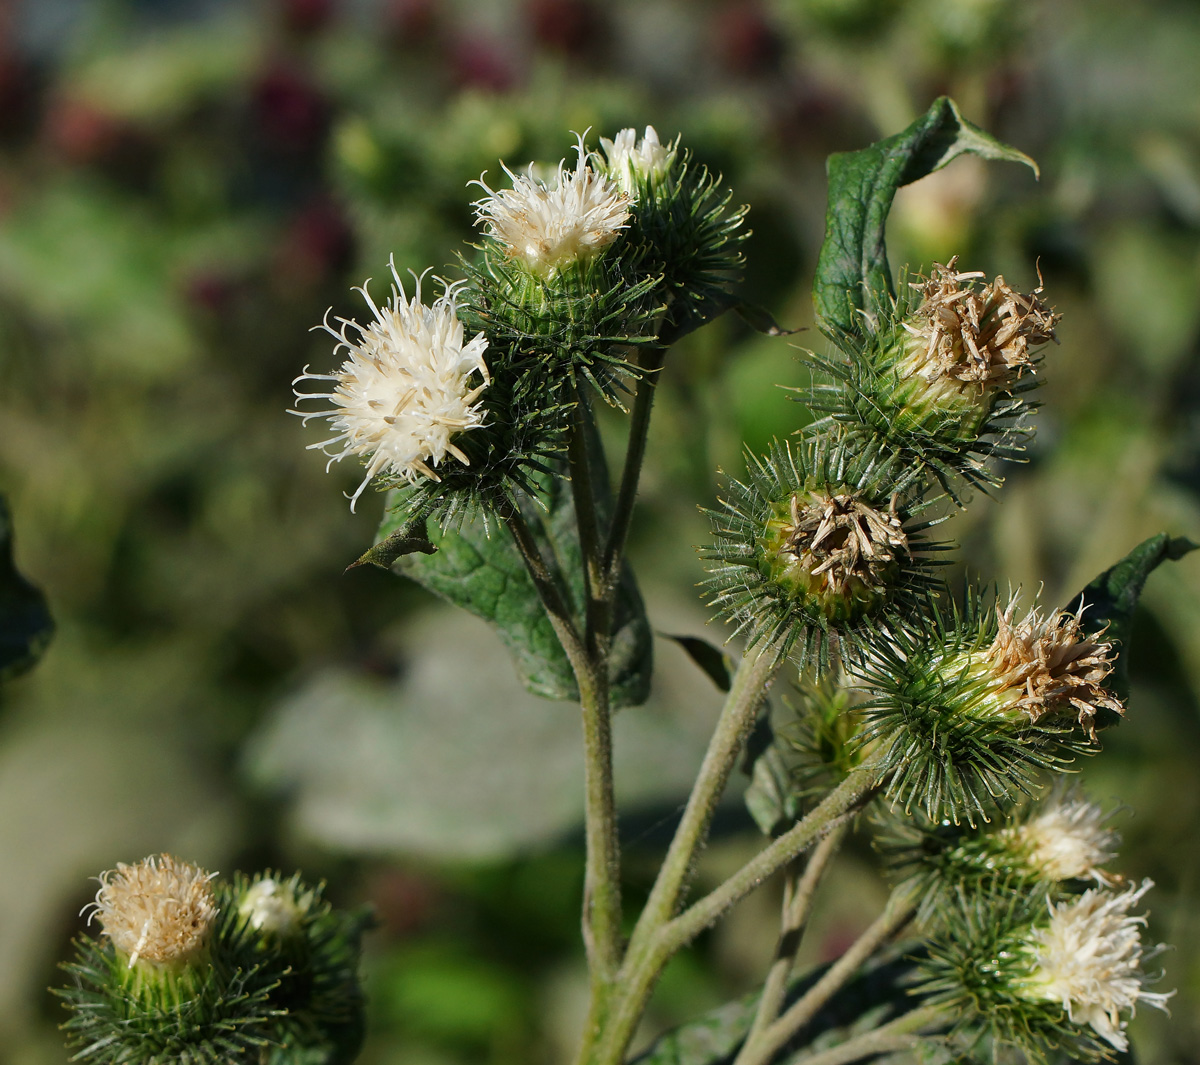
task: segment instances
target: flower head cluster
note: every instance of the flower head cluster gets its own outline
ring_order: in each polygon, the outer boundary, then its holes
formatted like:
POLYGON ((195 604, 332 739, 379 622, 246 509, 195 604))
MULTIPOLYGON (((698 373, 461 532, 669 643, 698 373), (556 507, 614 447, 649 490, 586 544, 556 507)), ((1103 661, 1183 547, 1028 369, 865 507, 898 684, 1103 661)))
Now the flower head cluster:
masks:
POLYGON ((1023 854, 1024 860, 1042 876, 1053 881, 1092 879, 1103 885, 1110 885, 1115 879, 1100 868, 1116 856, 1117 833, 1104 825, 1107 818, 1103 810, 1076 793, 1060 792, 1028 819, 1001 831, 1002 838, 1023 854))
POLYGON ((907 357, 896 367, 901 378, 918 377, 932 390, 957 393, 1007 387, 1033 367, 1029 349, 1055 339, 1054 327, 1060 316, 1041 300, 1041 285, 1028 296, 1014 291, 1000 275, 980 289, 975 286, 982 273, 956 271, 957 256, 946 265, 935 264, 931 277, 912 285, 923 297, 911 320, 902 323, 912 339, 907 357))
POLYGON ((1143 956, 1140 928, 1145 925, 1145 917, 1129 915, 1129 911, 1154 884, 1148 878, 1138 887, 1131 886, 1119 894, 1092 888, 1075 900, 1049 904, 1049 921, 1034 929, 1028 949, 1033 968, 1020 993, 1029 1000, 1059 1002, 1073 1024, 1089 1026, 1116 1050, 1128 1048, 1122 1011, 1133 1012, 1140 1001, 1164 1010, 1172 993, 1155 993, 1144 990, 1147 978, 1141 967, 1143 956))
POLYGON ((131 969, 140 959, 158 965, 184 964, 204 950, 218 913, 210 881, 217 875, 163 853, 132 865, 123 863, 99 876, 101 885, 92 904, 89 918, 98 917, 103 933, 127 959, 131 969))
POLYGON ((996 608, 998 630, 991 646, 979 654, 975 668, 988 677, 1000 711, 1020 710, 1034 723, 1046 715, 1072 708, 1090 738, 1095 739, 1095 716, 1102 707, 1123 715, 1124 709, 1120 701, 1103 687, 1103 681, 1112 672, 1114 660, 1112 643, 1097 641, 1081 633, 1082 606, 1076 614, 1055 610, 1044 616, 1035 606, 1017 623, 1013 623, 1018 597, 1014 596, 1005 609, 996 608))
POLYGON ((628 224, 630 198, 620 185, 589 167, 589 155, 580 136, 577 146, 576 168, 568 170, 565 159, 558 166, 556 179, 551 185, 536 178, 532 164, 526 174, 516 174, 504 167, 512 183, 512 189, 494 191, 481 179, 475 182, 488 194, 474 203, 478 224, 486 224, 488 234, 500 244, 510 258, 520 261, 535 274, 545 276, 579 262, 586 262, 610 245, 628 224))
POLYGON ((667 145, 662 144, 653 126, 647 126, 642 139, 638 141, 636 130, 632 128, 622 129, 612 140, 602 137, 600 141, 605 157, 607 174, 632 200, 636 200, 645 185, 658 183, 664 178, 674 164, 678 149, 679 140, 667 145))
POLYGON ((491 381, 483 356, 489 343, 481 332, 467 342, 457 311, 455 285, 446 285, 443 295, 428 307, 421 302, 421 278, 415 278, 415 292, 410 301, 392 263, 393 286, 391 299, 379 308, 365 287, 359 289, 376 319, 364 326, 339 317, 340 329, 323 324, 348 356, 337 374, 304 373, 295 379, 334 382, 330 392, 295 392, 298 400, 325 399, 333 409, 293 412, 304 419, 327 418, 337 435, 309 446, 330 455, 330 464, 352 454, 362 458, 368 471, 351 498, 351 509, 373 478, 385 475, 415 484, 422 479, 440 480, 435 468, 449 456, 469 465, 469 458, 455 442, 457 435, 484 425, 485 413, 480 397, 491 381))

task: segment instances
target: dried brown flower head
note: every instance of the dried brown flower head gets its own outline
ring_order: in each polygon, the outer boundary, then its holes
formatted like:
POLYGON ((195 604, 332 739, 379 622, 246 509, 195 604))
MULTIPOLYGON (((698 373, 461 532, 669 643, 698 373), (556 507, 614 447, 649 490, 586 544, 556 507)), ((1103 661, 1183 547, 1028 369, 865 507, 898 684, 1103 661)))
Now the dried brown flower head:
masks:
POLYGON ((924 297, 912 318, 903 325, 913 339, 909 355, 898 366, 901 377, 919 377, 930 383, 962 391, 973 386, 976 391, 1008 386, 1033 367, 1029 349, 1055 339, 1054 327, 1060 316, 1042 300, 1042 283, 1028 295, 1013 290, 1000 275, 980 289, 975 283, 984 276, 981 272, 958 272, 956 255, 947 265, 935 264, 931 276, 912 285, 924 297))
POLYGON ((1124 714, 1123 704, 1102 686, 1114 667, 1112 644, 1086 636, 1081 629, 1082 607, 1075 613, 1054 610, 1044 618, 1038 609, 1033 607, 1019 623, 1013 621, 1018 599, 1015 595, 1003 611, 997 606, 998 632, 990 647, 983 652, 983 661, 1008 709, 1024 711, 1034 723, 1046 715, 1072 708, 1091 739, 1095 739, 1095 716, 1100 707, 1124 714))
POLYGON ((802 594, 814 600, 828 617, 844 617, 859 613, 883 594, 896 569, 898 558, 909 553, 909 545, 894 499, 886 512, 871 506, 852 490, 793 492, 786 511, 768 525, 768 539, 774 548, 768 551, 772 579, 793 594, 802 594))
POLYGON ((210 882, 217 875, 163 853, 132 865, 122 863, 99 876, 100 885, 89 918, 98 917, 103 931, 117 949, 128 956, 130 968, 140 959, 161 965, 185 963, 203 949, 218 912, 210 882))

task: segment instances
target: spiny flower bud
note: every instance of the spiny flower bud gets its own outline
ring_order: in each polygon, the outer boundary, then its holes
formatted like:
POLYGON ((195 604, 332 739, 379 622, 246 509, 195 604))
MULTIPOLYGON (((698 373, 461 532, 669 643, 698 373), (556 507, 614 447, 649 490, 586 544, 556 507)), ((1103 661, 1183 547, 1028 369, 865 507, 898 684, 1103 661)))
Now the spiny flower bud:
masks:
POLYGON ((486 224, 488 233, 504 250, 507 256, 524 264, 533 273, 544 277, 570 266, 590 260, 612 243, 628 225, 630 197, 618 184, 588 167, 589 155, 580 136, 576 147, 577 161, 574 171, 567 169, 565 160, 560 161, 553 184, 537 179, 532 163, 525 174, 517 175, 504 166, 513 188, 494 192, 481 178, 476 182, 488 195, 475 202, 477 224, 486 224))
POLYGON ((295 932, 301 919, 309 910, 316 896, 312 890, 299 891, 301 886, 298 876, 282 882, 271 876, 257 877, 240 896, 237 906, 238 915, 244 919, 250 928, 269 935, 287 936, 295 932))
POLYGON ((1134 1012, 1139 1001, 1163 1010, 1173 993, 1155 993, 1145 990, 1146 976, 1141 967, 1143 956, 1140 928, 1146 924, 1143 916, 1130 916, 1129 911, 1154 884, 1148 878, 1138 887, 1131 886, 1119 894, 1092 888, 1077 899, 1049 904, 1049 920, 1032 931, 1027 949, 1032 971, 1019 990, 1023 998, 1059 1003, 1073 1024, 1089 1026, 1117 1051, 1129 1049, 1122 1012, 1134 1012))
POLYGON ((674 164, 679 144, 679 138, 669 145, 662 145, 654 126, 646 126, 642 139, 638 142, 636 130, 632 128, 623 129, 611 140, 601 137, 600 142, 604 153, 607 174, 631 200, 637 201, 644 187, 655 185, 663 179, 674 164))
POLYGON ((127 960, 130 969, 141 960, 156 966, 183 966, 203 953, 218 912, 210 882, 217 875, 163 853, 132 865, 121 863, 98 877, 101 885, 92 904, 89 919, 98 918, 103 932, 127 960))
POLYGON ((421 278, 415 276, 415 293, 410 301, 392 263, 393 286, 391 300, 378 308, 365 286, 359 289, 376 319, 365 326, 339 317, 340 330, 325 322, 322 327, 338 341, 334 351, 345 348, 348 357, 337 374, 304 373, 294 379, 335 382, 331 392, 295 393, 297 400, 325 399, 333 409, 306 412, 292 409, 306 423, 313 418, 327 418, 337 435, 308 446, 330 455, 327 467, 351 454, 363 458, 368 472, 350 498, 352 510, 367 485, 377 476, 388 476, 411 484, 439 478, 435 468, 449 456, 468 466, 470 460, 455 441, 455 436, 484 425, 485 411, 479 398, 491 381, 483 355, 489 344, 482 332, 466 343, 457 311, 456 285, 446 284, 444 294, 429 307, 421 303, 421 278), (349 338, 346 330, 355 330, 358 339, 349 338))
POLYGON ((796 491, 787 500, 776 504, 761 543, 767 578, 794 597, 805 597, 817 611, 832 619, 852 618, 868 611, 886 597, 899 569, 900 560, 909 556, 909 545, 893 496, 885 509, 878 509, 852 488, 842 487, 796 491))

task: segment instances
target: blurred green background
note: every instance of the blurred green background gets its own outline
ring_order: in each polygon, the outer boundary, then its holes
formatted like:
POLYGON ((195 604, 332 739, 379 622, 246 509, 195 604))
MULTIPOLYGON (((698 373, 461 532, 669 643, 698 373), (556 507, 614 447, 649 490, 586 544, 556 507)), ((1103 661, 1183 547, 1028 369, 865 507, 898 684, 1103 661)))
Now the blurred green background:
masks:
MULTIPOLYGON (((897 132, 942 92, 956 97, 966 116, 1040 161, 1041 183, 1021 167, 964 160, 900 193, 889 232, 894 266, 949 258, 1031 288, 1039 265, 1064 322, 1045 363, 1038 442, 996 503, 981 499, 952 525, 970 574, 1063 600, 1143 538, 1163 530, 1200 539, 1200 10, 1189 0, 696 0, 123 0, 18 0, 0 7, 0 483, 13 509, 19 566, 47 591, 59 628, 41 666, 0 693, 0 1065, 63 1063, 50 986, 100 870, 165 849, 217 869, 301 868, 343 906, 370 900, 381 918, 366 958, 372 1027, 363 1065, 551 1064, 567 1057, 586 992, 578 938, 580 761, 572 708, 526 697, 489 631, 383 571, 342 569, 371 543, 381 504, 368 496, 353 516, 339 493, 358 481, 350 467, 328 473, 289 407, 289 382, 306 365, 331 366, 329 337, 308 332, 325 311, 360 313, 351 286, 398 268, 448 270, 471 231, 471 178, 568 153, 572 129, 605 136, 629 125, 677 134, 752 207, 745 295, 803 334, 781 341, 723 319, 681 344, 666 368, 632 549, 657 629, 723 638, 697 601, 699 504, 713 500, 717 466, 736 472, 742 448, 794 430, 803 412, 778 385, 804 384, 797 345, 819 346, 808 291, 822 230, 825 156, 897 132)), ((1175 1017, 1138 1016, 1133 1028, 1145 1063, 1200 1061, 1200 561, 1190 557, 1150 579, 1134 652, 1131 714, 1082 773, 1095 798, 1122 806, 1123 871, 1156 879, 1150 935, 1177 947, 1163 957, 1175 1017)), ((665 826, 696 766, 719 700, 676 646, 660 639, 653 701, 618 719, 631 900, 645 891, 665 826)), ((644 1036, 757 985, 771 957, 778 901, 773 889, 756 895, 668 970, 644 1036)), ((837 865, 807 956, 829 957, 872 918, 884 890, 861 845, 837 865)), ((700 871, 706 881, 732 869, 758 842, 734 795, 700 871)))

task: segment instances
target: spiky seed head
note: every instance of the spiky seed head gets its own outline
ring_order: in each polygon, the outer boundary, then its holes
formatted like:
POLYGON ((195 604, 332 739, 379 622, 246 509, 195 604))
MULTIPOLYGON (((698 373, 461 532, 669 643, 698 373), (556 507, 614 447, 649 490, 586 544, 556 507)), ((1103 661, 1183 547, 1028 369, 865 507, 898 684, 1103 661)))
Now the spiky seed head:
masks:
POLYGON ((553 182, 540 181, 531 165, 526 173, 517 175, 504 166, 513 188, 494 191, 481 179, 474 182, 488 194, 474 203, 477 224, 486 226, 488 234, 501 246, 508 257, 524 264, 532 273, 544 277, 595 257, 611 244, 628 225, 630 197, 617 183, 591 169, 582 136, 576 145, 577 161, 573 171, 561 160, 553 182))
POLYGON ((1027 295, 1013 290, 1000 275, 980 288, 981 272, 957 272, 957 255, 945 265, 935 264, 931 275, 911 285, 922 297, 913 315, 901 324, 909 337, 906 354, 895 366, 900 379, 922 382, 927 403, 949 407, 964 399, 977 405, 989 392, 1010 387, 1024 374, 1034 370, 1030 349, 1055 339, 1054 327, 1060 316, 1042 301, 1042 284, 1027 295))
POLYGON ((1083 607, 1074 613, 1055 610, 1044 615, 1037 607, 1031 608, 1020 621, 1014 622, 1019 596, 1015 594, 1004 609, 996 608, 998 631, 990 646, 979 655, 974 667, 988 679, 997 713, 1021 712, 1034 724, 1048 714, 1074 713, 1091 740, 1096 740, 1095 717, 1100 708, 1124 714, 1123 704, 1102 686, 1114 667, 1113 644, 1084 635, 1081 626, 1083 607))
POLYGON ((1049 918, 1032 931, 1027 949, 1032 969, 1018 992, 1028 1000, 1059 1003, 1073 1024, 1089 1027, 1116 1050, 1127 1050, 1126 1023, 1121 1014, 1127 1011, 1132 1015, 1139 1001, 1163 1010, 1173 993, 1158 993, 1146 991, 1147 976, 1142 969, 1143 951, 1140 929, 1146 924, 1144 916, 1131 916, 1129 911, 1154 884, 1148 879, 1119 893, 1092 888, 1076 899, 1055 903, 1048 901, 1049 918))
POLYGON ((909 544, 893 497, 886 510, 870 505, 858 491, 844 487, 799 490, 774 505, 761 541, 764 575, 790 597, 801 598, 815 611, 834 621, 862 616, 885 599, 899 569, 900 560, 909 556, 909 544))
POLYGON ((633 201, 637 201, 641 193, 648 185, 653 186, 662 180, 674 165, 680 138, 667 145, 662 144, 654 127, 647 125, 643 136, 639 142, 635 128, 625 128, 612 139, 600 138, 606 173, 633 201))
POLYGON ((1079 792, 1059 790, 1024 821, 1002 830, 999 837, 1043 878, 1055 881, 1090 878, 1103 885, 1111 885, 1116 879, 1101 868, 1116 856, 1117 832, 1106 826, 1107 816, 1099 806, 1086 800, 1079 792))
POLYGON ((359 289, 376 319, 364 326, 340 317, 337 330, 326 321, 322 327, 338 341, 333 351, 345 350, 348 357, 336 374, 313 374, 306 369, 292 384, 307 380, 333 383, 330 392, 295 392, 298 401, 326 400, 332 408, 314 411, 291 410, 306 423, 313 418, 327 418, 336 435, 308 446, 329 454, 329 465, 353 454, 366 464, 366 474, 351 498, 351 510, 369 483, 377 477, 387 477, 410 484, 440 479, 436 468, 449 457, 469 466, 469 460, 455 438, 485 424, 486 412, 480 397, 492 380, 483 357, 489 343, 482 332, 466 342, 456 303, 457 284, 445 284, 443 295, 428 306, 422 303, 421 278, 414 275, 415 291, 410 301, 392 262, 392 298, 379 308, 365 286, 359 289))
POLYGON ((89 921, 98 918, 103 933, 120 953, 127 957, 129 969, 140 961, 158 967, 179 967, 202 955, 219 912, 210 882, 217 875, 164 853, 131 865, 123 863, 99 875, 100 887, 90 907, 89 921))

